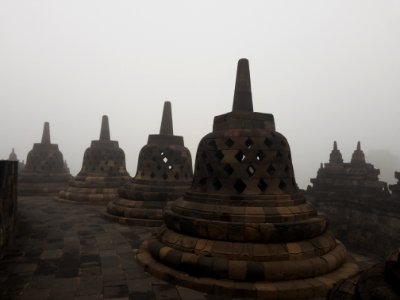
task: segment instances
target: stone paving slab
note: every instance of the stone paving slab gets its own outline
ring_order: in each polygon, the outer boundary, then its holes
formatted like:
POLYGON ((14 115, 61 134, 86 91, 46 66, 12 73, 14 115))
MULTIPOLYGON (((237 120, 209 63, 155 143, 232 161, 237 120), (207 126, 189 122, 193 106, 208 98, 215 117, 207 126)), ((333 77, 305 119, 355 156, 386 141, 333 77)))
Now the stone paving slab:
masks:
MULTIPOLYGON (((209 295, 185 288, 175 286, 150 276, 137 264, 134 258, 141 241, 150 237, 157 232, 157 228, 148 227, 130 226, 112 222, 102 217, 102 207, 97 205, 78 205, 66 202, 60 202, 50 197, 19 197, 19 205, 18 220, 19 224, 18 234, 13 251, 0 262, 0 299, 5 300, 15 299, 20 300, 91 300, 108 299, 147 300, 206 300, 229 299, 219 296, 209 295)), ((358 260, 366 266, 372 263, 358 256, 358 260)))

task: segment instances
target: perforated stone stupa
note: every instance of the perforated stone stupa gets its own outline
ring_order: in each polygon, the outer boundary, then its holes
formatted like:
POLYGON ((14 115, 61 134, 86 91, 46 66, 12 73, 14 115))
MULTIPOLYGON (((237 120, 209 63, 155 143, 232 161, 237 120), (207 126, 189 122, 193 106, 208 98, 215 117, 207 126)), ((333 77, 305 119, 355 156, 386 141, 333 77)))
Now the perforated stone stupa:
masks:
POLYGON ((102 120, 100 136, 99 140, 93 140, 90 147, 86 149, 83 159, 82 169, 74 179, 70 183, 67 189, 60 192, 59 199, 70 200, 80 202, 106 203, 116 197, 118 192, 118 188, 120 187, 130 179, 128 172, 126 171, 125 156, 124 151, 119 146, 118 141, 114 141, 110 140, 110 134, 108 117, 103 115, 102 120))
POLYGON ((156 239, 147 240, 142 244, 137 257, 138 262, 149 272, 155 276, 187 287, 210 293, 217 293, 232 296, 260 297, 267 299, 310 299, 325 296, 334 283, 355 273, 358 266, 347 261, 347 252, 344 246, 327 231, 327 216, 318 214, 311 204, 306 202, 295 181, 289 144, 284 136, 276 131, 273 115, 253 112, 249 67, 247 59, 241 59, 238 64, 236 83, 232 112, 215 117, 213 130, 200 141, 197 152, 192 186, 183 196, 166 207, 164 213, 165 226, 156 239))
POLYGON ((18 188, 18 195, 28 195, 33 196, 38 195, 57 195, 61 189, 66 187, 71 177, 69 170, 65 168, 64 163, 63 155, 60 151, 57 144, 51 144, 49 123, 45 121, 41 143, 35 143, 32 150, 28 153, 25 166, 21 171, 19 175, 18 188))
POLYGON ((165 102, 161 126, 159 134, 149 135, 147 144, 140 151, 136 176, 128 184, 121 188, 119 194, 120 198, 113 201, 108 204, 106 216, 123 223, 127 223, 146 226, 158 226, 162 224, 162 210, 169 201, 174 200, 183 195, 185 191, 189 188, 193 178, 192 163, 190 152, 184 145, 183 137, 179 136, 173 135, 172 115, 170 102, 165 102))

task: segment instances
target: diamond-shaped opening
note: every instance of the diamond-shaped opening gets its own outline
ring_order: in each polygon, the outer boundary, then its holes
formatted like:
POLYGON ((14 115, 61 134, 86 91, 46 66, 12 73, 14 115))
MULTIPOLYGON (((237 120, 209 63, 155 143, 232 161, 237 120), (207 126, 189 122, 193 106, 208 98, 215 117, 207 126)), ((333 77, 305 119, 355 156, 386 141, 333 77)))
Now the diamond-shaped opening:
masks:
POLYGON ((268 186, 266 182, 262 179, 260 179, 257 186, 258 186, 258 187, 263 193, 268 187, 268 186))
POLYGON ((160 152, 160 155, 163 156, 164 154, 164 152, 160 152))
POLYGON ((242 193, 246 188, 247 187, 245 183, 240 179, 239 179, 235 182, 234 187, 238 193, 242 193))
POLYGON ((282 157, 282 153, 278 150, 276 153, 276 157, 277 159, 281 159, 282 157))
POLYGON ((161 170, 162 166, 161 168, 161 165, 157 165, 156 169, 157 168, 159 170, 161 170))
POLYGON ((218 190, 222 187, 222 183, 220 182, 218 178, 214 178, 213 183, 214 188, 217 190, 218 190))
POLYGON ((256 157, 257 160, 260 161, 265 157, 265 155, 261 150, 257 152, 256 157))
POLYGON ((173 166, 172 165, 168 165, 168 169, 171 170, 173 169, 173 166))
POLYGON ((216 157, 220 160, 222 160, 224 157, 224 155, 222 151, 220 150, 218 150, 215 155, 216 155, 216 157))
POLYGON ((234 142, 231 138, 227 138, 229 139, 225 140, 225 144, 229 147, 231 147, 234 143, 234 142))
POLYGON ((242 151, 239 150, 235 156, 235 157, 239 162, 243 162, 246 156, 245 155, 242 151))
POLYGON ((230 166, 232 165, 226 164, 224 167, 224 171, 229 175, 231 175, 234 171, 234 169, 230 166))
POLYGON ((150 177, 153 178, 155 177, 155 174, 152 172, 151 171, 150 177))
POLYGON ((180 176, 179 177, 179 173, 175 173, 175 176, 174 174, 175 179, 177 179, 178 180, 180 176))
POLYGON ((274 176, 272 175, 274 174, 276 170, 273 165, 270 165, 267 170, 267 171, 270 176, 274 176))
POLYGON ((165 157, 162 159, 165 164, 168 162, 168 158, 166 157, 165 157))
POLYGON ((273 144, 273 142, 268 138, 267 137, 264 141, 264 144, 269 147, 271 147, 273 144))
POLYGON ((286 174, 287 172, 287 175, 290 171, 290 169, 288 165, 286 165, 284 170, 286 174))
POLYGON ((256 170, 251 164, 246 170, 248 174, 250 177, 254 175, 256 170))
POLYGON ((162 176, 165 181, 168 177, 168 176, 165 172, 162 176))
POLYGON ((282 191, 283 190, 287 187, 287 184, 282 180, 280 180, 279 187, 282 191))
POLYGON ((249 137, 245 142, 246 147, 249 149, 253 146, 254 143, 249 137))

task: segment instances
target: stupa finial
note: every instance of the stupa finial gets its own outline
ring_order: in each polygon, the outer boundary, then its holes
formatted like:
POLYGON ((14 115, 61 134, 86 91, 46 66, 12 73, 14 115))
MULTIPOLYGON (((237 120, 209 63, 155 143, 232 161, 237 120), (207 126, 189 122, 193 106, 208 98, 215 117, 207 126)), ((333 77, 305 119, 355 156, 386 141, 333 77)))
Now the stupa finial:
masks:
POLYGON ((337 146, 337 142, 335 141, 334 140, 333 150, 338 150, 337 146))
POLYGON ((169 101, 165 101, 164 104, 162 119, 160 130, 160 135, 173 135, 173 128, 172 115, 171 104, 169 101))
POLYGON ((42 137, 41 143, 44 144, 51 144, 50 135, 49 122, 45 122, 44 125, 42 137))
POLYGON ((232 110, 234 112, 253 112, 252 94, 251 89, 251 84, 249 66, 249 60, 243 58, 238 61, 237 70, 236 83, 235 88, 233 105, 232 110))
POLYGON ((361 145, 359 140, 357 143, 357 150, 360 151, 361 149, 361 145))
POLYGON ((102 118, 101 131, 100 136, 100 140, 103 141, 110 141, 110 133, 108 117, 107 115, 103 115, 102 118))

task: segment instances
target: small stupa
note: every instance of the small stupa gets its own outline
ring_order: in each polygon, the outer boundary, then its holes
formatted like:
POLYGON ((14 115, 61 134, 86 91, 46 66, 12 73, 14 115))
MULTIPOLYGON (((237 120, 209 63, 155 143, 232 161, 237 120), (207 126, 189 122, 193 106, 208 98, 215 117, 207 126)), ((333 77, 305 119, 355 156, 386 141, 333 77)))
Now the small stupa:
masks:
POLYGON ((115 198, 118 192, 118 188, 128 181, 130 177, 126 169, 125 156, 124 151, 119 146, 118 141, 112 141, 110 138, 110 133, 108 117, 104 115, 102 118, 101 130, 99 140, 93 140, 90 147, 86 149, 83 159, 82 168, 78 175, 70 181, 68 188, 59 193, 60 200, 68 200, 80 202, 89 202, 93 203, 104 204, 115 198))
POLYGON ((183 195, 185 191, 189 188, 193 178, 192 163, 190 152, 184 145, 183 137, 174 135, 173 130, 171 103, 167 101, 164 105, 162 120, 159 134, 155 134, 149 135, 147 144, 140 151, 136 176, 126 185, 120 189, 119 198, 110 202, 107 207, 107 211, 106 216, 119 222, 145 226, 158 226, 162 224, 162 210, 169 201, 174 200, 183 195))
POLYGON ((18 172, 20 173, 23 169, 25 165, 24 161, 19 161, 19 160, 15 152, 14 148, 12 148, 12 151, 9 156, 8 160, 11 161, 18 161, 18 172))
POLYGON ((25 166, 21 171, 19 175, 18 188, 18 194, 22 196, 38 196, 43 195, 54 196, 58 194, 60 190, 66 187, 71 177, 69 170, 65 169, 63 155, 60 151, 57 144, 51 144, 49 123, 45 121, 41 143, 35 143, 32 150, 28 153, 25 166))
POLYGON ((156 238, 144 241, 139 250, 137 260, 152 275, 171 282, 208 293, 223 294, 230 297, 249 297, 267 299, 311 299, 325 296, 335 283, 357 272, 357 265, 347 262, 347 249, 327 231, 328 217, 321 215, 306 200, 296 184, 289 145, 285 137, 276 131, 273 115, 253 112, 252 95, 248 59, 240 59, 238 65, 232 112, 214 118, 213 132, 209 133, 200 141, 197 152, 192 186, 183 196, 164 209, 165 226, 156 238))

